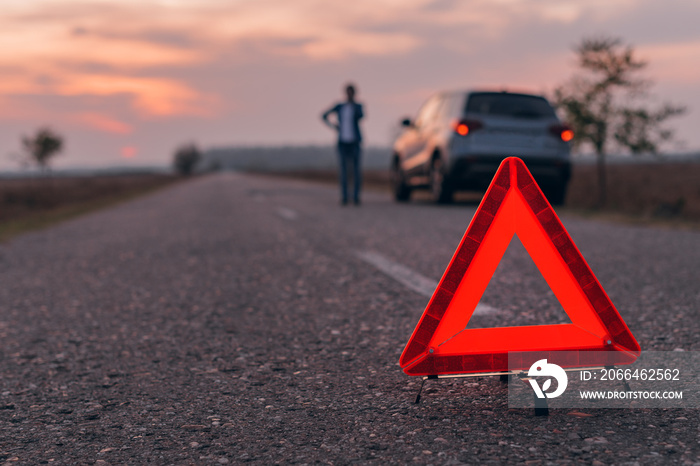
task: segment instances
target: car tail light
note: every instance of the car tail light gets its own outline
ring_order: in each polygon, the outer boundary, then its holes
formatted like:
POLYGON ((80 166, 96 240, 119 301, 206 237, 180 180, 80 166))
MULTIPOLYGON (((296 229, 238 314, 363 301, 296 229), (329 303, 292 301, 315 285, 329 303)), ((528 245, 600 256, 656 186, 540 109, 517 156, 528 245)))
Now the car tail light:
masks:
POLYGON ((452 125, 453 130, 458 134, 462 136, 467 136, 470 132, 483 128, 483 124, 480 120, 466 119, 462 119, 458 120, 454 120, 452 125))
POLYGON ((551 126, 550 126, 549 130, 554 136, 559 137, 562 141, 567 142, 571 141, 574 137, 574 133, 572 129, 568 125, 562 124, 556 124, 551 126))

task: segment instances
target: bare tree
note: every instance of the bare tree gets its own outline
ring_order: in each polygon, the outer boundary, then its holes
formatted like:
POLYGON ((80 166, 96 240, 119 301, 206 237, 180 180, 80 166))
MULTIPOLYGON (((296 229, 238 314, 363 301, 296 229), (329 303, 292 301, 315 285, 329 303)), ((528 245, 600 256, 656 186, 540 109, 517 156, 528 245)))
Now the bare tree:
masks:
POLYGON ((183 145, 176 149, 174 156, 174 166, 177 172, 183 175, 188 176, 192 174, 196 165, 201 160, 201 152, 194 143, 183 145))
POLYGON ((47 127, 44 127, 39 129, 35 135, 30 137, 24 136, 22 139, 22 146, 28 158, 31 162, 36 164, 43 170, 48 169, 50 160, 63 149, 63 138, 47 127))
POLYGON ((584 73, 555 90, 554 103, 562 109, 568 122, 574 131, 574 147, 589 143, 597 154, 598 176, 598 203, 601 207, 606 201, 606 172, 605 163, 608 147, 613 140, 619 147, 634 153, 657 153, 661 143, 672 138, 674 132, 661 126, 668 118, 682 114, 686 111, 685 107, 666 103, 653 110, 642 103, 652 82, 638 77, 638 72, 645 68, 647 62, 636 58, 633 47, 624 44, 620 38, 585 38, 575 48, 579 67, 584 73))

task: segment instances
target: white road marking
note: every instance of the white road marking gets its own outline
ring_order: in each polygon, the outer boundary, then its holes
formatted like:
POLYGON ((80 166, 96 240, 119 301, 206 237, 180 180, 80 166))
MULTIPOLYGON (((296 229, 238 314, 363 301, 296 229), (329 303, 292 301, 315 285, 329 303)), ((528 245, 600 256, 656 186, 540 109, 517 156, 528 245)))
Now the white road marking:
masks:
MULTIPOLYGON (((408 288, 426 297, 431 298, 438 285, 438 282, 422 275, 419 273, 401 264, 395 262, 378 253, 370 251, 359 251, 355 253, 359 258, 372 265, 379 270, 408 288)), ((474 315, 490 315, 500 311, 496 308, 479 302, 473 314, 474 315)))
POLYGON ((291 209, 282 206, 277 208, 277 212, 279 216, 287 220, 294 220, 298 218, 298 216, 297 212, 291 209))

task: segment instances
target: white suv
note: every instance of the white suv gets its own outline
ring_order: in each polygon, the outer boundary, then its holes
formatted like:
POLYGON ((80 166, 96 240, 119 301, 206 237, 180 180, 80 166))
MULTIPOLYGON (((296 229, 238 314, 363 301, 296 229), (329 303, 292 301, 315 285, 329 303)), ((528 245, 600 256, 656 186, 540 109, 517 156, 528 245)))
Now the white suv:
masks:
POLYGON ((401 124, 406 128, 394 143, 392 161, 392 181, 394 196, 397 201, 407 201, 413 189, 428 188, 436 202, 447 203, 452 201, 454 192, 460 190, 483 190, 487 188, 501 161, 508 156, 516 156, 523 159, 550 202, 555 205, 563 204, 570 175, 570 140, 574 137, 571 129, 560 121, 550 103, 542 96, 504 92, 445 92, 434 95, 422 106, 415 120, 404 119, 401 124))

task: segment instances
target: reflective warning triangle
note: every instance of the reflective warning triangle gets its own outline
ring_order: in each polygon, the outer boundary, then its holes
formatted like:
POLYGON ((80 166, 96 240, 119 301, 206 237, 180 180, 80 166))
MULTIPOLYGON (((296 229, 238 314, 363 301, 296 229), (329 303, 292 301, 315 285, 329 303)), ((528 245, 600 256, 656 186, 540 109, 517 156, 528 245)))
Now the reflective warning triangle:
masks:
POLYGON ((557 362, 563 367, 589 367, 632 363, 640 353, 640 347, 551 207, 522 160, 511 156, 503 161, 475 214, 462 240, 400 358, 400 366, 408 375, 429 375, 489 373, 528 368, 534 351, 546 358, 550 352, 567 352, 567 361, 557 362), (468 322, 514 235, 518 237, 571 320, 571 324, 466 329, 468 322), (523 359, 523 367, 513 367, 519 353, 527 353, 531 356, 523 359))

